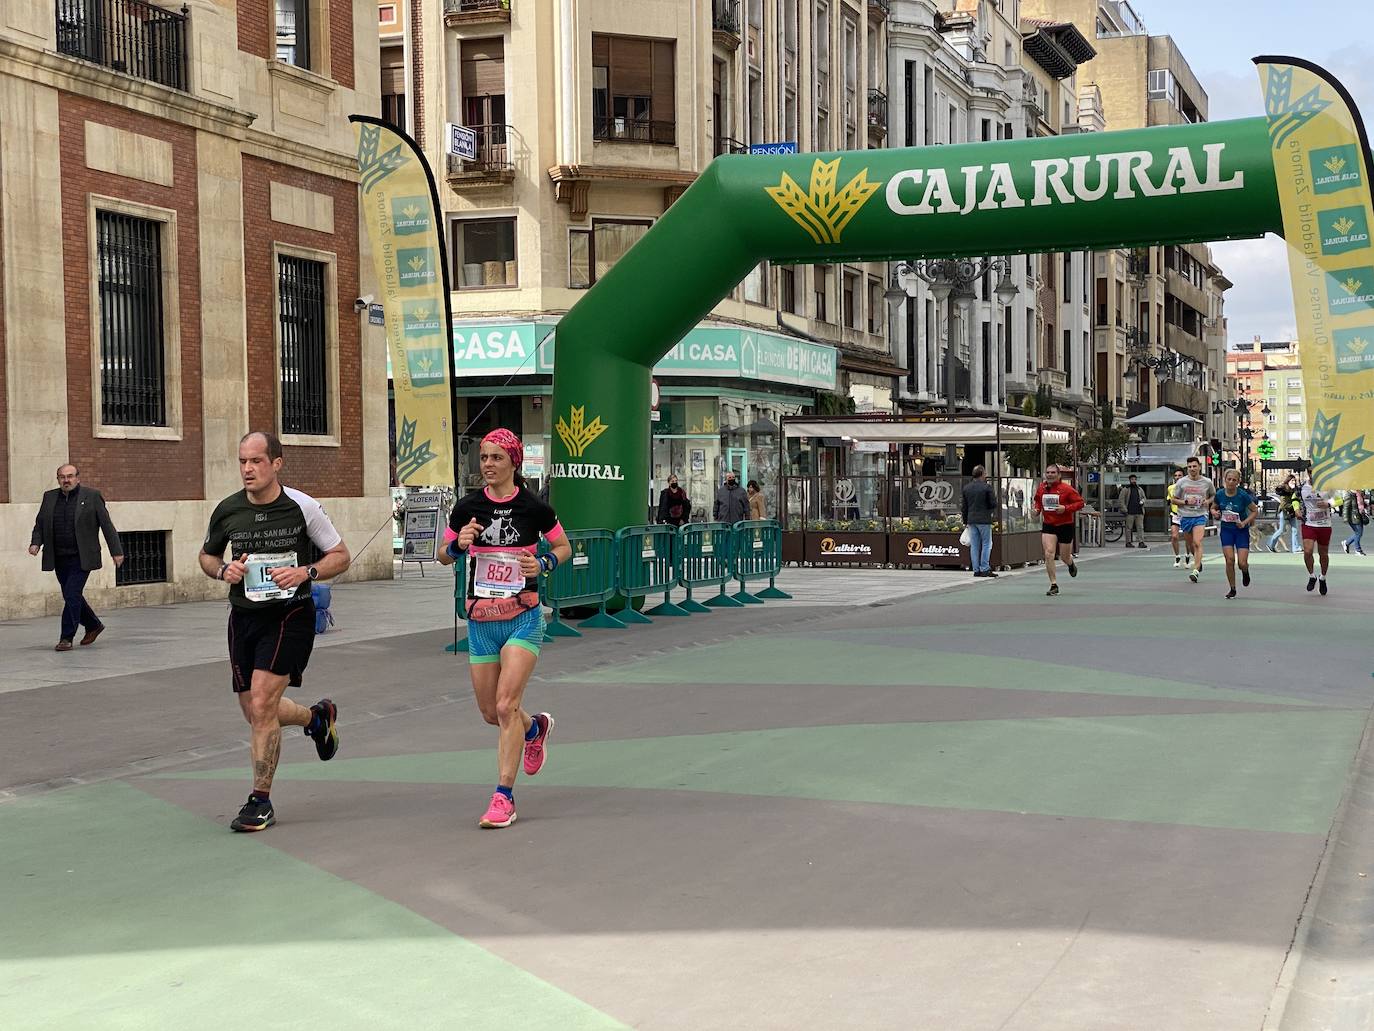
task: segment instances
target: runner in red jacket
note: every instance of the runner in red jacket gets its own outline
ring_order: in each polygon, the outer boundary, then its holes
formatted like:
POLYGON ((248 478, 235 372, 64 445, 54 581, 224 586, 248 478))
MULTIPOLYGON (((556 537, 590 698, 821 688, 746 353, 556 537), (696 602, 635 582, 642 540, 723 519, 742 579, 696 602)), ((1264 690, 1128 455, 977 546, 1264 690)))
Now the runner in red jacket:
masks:
POLYGON ((1060 467, 1051 463, 1046 469, 1044 481, 1037 486, 1033 500, 1033 508, 1042 515, 1041 537, 1046 569, 1050 584, 1047 596, 1056 596, 1059 592, 1056 577, 1056 556, 1066 564, 1071 577, 1077 577, 1077 567, 1073 559, 1073 548, 1075 536, 1075 513, 1084 507, 1084 499, 1071 484, 1061 479, 1060 467))

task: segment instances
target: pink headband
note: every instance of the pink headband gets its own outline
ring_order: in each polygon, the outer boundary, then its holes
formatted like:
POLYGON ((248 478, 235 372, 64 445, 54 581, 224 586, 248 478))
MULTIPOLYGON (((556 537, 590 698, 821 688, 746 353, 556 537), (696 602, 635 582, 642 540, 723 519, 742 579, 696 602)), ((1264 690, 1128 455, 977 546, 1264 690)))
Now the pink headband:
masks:
POLYGON ((482 440, 483 445, 489 443, 501 448, 509 455, 514 468, 518 473, 523 461, 523 446, 519 438, 509 430, 502 428, 498 428, 488 433, 482 440))

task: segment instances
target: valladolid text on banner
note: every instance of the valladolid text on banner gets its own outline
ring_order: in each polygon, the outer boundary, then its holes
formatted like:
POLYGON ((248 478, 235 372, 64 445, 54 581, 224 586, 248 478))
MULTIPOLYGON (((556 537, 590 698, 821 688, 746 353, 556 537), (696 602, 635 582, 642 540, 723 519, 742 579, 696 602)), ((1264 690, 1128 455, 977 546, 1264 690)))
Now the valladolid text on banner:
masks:
POLYGON ((1321 68, 1293 57, 1260 57, 1255 59, 1264 91, 1270 141, 1289 256, 1307 409, 1312 415, 1310 460, 1313 483, 1326 490, 1366 486, 1374 472, 1374 453, 1365 442, 1374 435, 1374 260, 1368 140, 1358 113, 1343 87, 1321 68))
POLYGON ((368 231, 380 292, 394 388, 396 431, 395 454, 398 484, 434 486, 454 484, 453 401, 450 378, 452 356, 447 261, 438 231, 438 201, 429 167, 411 139, 394 128, 368 116, 351 116, 356 135, 363 219, 368 231))

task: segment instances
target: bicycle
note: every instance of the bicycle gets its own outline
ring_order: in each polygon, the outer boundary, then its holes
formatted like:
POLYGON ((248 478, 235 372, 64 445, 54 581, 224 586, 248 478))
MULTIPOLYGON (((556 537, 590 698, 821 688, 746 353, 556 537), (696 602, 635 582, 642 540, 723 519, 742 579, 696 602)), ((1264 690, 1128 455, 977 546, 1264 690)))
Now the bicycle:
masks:
POLYGON ((1115 543, 1121 540, 1125 533, 1126 519, 1125 515, 1121 510, 1109 510, 1103 514, 1103 540, 1109 543, 1115 543))

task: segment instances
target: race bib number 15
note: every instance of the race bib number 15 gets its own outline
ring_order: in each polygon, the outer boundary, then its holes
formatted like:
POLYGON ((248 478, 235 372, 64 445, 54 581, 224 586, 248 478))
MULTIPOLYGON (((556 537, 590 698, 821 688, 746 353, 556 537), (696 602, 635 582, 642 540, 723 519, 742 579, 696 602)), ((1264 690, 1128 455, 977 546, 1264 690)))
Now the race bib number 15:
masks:
POLYGON ((282 553, 261 553, 248 555, 245 562, 247 568, 243 582, 245 596, 249 601, 259 602, 286 599, 294 596, 296 590, 279 588, 269 575, 272 568, 297 566, 297 553, 282 553))

